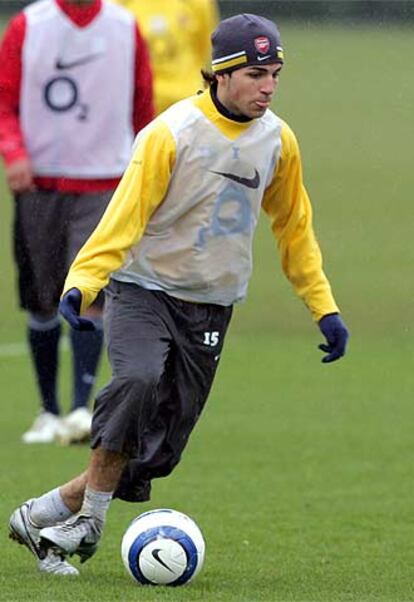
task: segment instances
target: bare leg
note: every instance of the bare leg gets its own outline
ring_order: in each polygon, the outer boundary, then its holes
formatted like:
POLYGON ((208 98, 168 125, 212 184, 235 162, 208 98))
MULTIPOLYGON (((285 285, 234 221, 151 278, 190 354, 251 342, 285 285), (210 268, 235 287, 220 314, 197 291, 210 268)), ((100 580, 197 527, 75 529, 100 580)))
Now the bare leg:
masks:
POLYGON ((75 515, 80 509, 83 501, 87 480, 87 476, 88 474, 86 470, 85 472, 78 476, 73 479, 64 485, 60 487, 60 493, 63 500, 68 509, 72 511, 75 515))
POLYGON ((60 493, 65 504, 74 514, 79 512, 83 502, 86 485, 95 491, 110 492, 115 490, 128 459, 126 455, 119 453, 105 450, 100 447, 92 451, 89 464, 88 470, 84 472, 60 487, 60 493))
POLYGON ((110 492, 114 491, 118 484, 124 469, 128 461, 128 456, 118 452, 109 451, 99 447, 92 451, 87 474, 87 486, 95 491, 110 492))
POLYGON ((104 525, 106 513, 125 466, 128 461, 128 456, 117 452, 108 451, 100 447, 92 450, 87 471, 71 480, 60 488, 60 493, 65 505, 76 514, 64 523, 45 528, 40 531, 41 545, 45 550, 56 546, 64 555, 78 553, 83 562, 95 553, 104 525))

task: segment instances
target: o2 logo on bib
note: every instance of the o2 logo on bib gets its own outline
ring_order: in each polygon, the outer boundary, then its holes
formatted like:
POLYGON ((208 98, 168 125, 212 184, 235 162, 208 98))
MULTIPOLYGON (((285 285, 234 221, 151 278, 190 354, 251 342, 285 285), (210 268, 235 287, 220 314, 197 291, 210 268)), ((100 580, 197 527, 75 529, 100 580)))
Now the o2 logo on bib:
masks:
POLYGON ((64 75, 59 75, 49 80, 44 89, 43 97, 46 104, 53 112, 62 113, 75 109, 77 110, 76 118, 82 121, 87 119, 89 107, 87 104, 81 102, 79 96, 79 89, 76 81, 71 77, 64 75))
POLYGON ((213 210, 210 224, 201 228, 198 233, 196 245, 203 248, 206 243, 208 236, 212 237, 229 236, 241 234, 248 234, 252 229, 251 205, 248 197, 242 189, 232 184, 228 184, 218 195, 213 210))

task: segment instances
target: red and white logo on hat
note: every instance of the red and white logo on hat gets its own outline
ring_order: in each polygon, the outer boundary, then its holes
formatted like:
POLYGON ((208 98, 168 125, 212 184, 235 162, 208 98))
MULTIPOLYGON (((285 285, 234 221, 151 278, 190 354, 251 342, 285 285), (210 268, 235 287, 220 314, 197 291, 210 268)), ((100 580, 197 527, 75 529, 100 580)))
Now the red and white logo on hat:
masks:
POLYGON ((268 38, 265 36, 260 36, 256 38, 255 37, 254 43, 256 50, 261 54, 266 54, 269 50, 270 46, 270 42, 268 38))

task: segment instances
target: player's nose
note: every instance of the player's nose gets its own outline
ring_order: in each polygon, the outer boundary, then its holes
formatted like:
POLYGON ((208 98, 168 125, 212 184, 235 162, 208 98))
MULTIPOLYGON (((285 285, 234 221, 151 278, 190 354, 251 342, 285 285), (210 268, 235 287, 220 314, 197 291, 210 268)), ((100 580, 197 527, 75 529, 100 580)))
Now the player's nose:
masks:
POLYGON ((261 87, 261 92, 267 96, 271 96, 273 93, 275 89, 277 82, 273 76, 269 74, 270 75, 263 79, 261 87))

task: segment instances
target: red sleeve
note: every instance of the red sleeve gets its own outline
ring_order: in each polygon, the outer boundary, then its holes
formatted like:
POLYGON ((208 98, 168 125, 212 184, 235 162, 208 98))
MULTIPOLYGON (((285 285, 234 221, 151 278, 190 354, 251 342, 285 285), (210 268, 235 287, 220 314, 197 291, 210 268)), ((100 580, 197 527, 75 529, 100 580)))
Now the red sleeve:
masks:
POLYGON ((21 158, 28 158, 24 143, 19 121, 20 87, 21 83, 22 63, 21 57, 26 27, 26 19, 24 13, 20 11, 10 22, 4 34, 0 47, 0 153, 7 165, 21 158))
POLYGON ((136 36, 135 73, 134 101, 133 102, 133 123, 135 134, 154 118, 155 113, 154 109, 152 72, 150 64, 149 53, 145 42, 139 30, 138 25, 135 26, 136 36))

